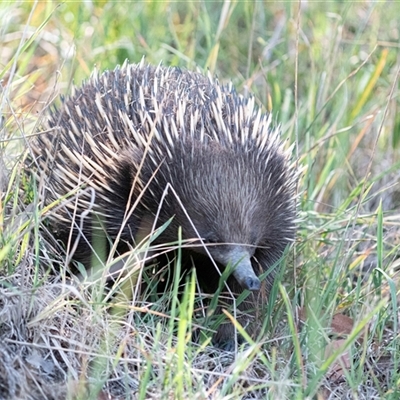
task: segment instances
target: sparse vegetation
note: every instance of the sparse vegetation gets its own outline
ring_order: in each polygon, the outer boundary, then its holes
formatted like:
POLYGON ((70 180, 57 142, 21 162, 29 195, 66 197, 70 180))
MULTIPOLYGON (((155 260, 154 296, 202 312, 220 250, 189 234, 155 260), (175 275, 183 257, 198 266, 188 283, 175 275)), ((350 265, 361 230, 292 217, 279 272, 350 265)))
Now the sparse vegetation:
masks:
POLYGON ((148 1, 144 2, 47 2, 3 2, 0 6, 0 331, 0 398, 11 399, 113 399, 285 399, 322 398, 397 399, 400 395, 399 284, 400 250, 400 129, 399 105, 400 37, 398 18, 400 6, 397 2, 207 2, 148 1), (96 66, 100 70, 111 68, 127 59, 137 63, 144 55, 148 62, 209 70, 225 82, 232 81, 240 93, 253 92, 264 109, 272 112, 289 144, 294 143, 294 153, 303 172, 299 188, 299 217, 297 243, 285 258, 286 269, 280 283, 275 286, 268 305, 264 336, 233 353, 213 348, 209 342, 213 321, 201 314, 194 276, 188 277, 183 296, 178 297, 179 281, 173 276, 174 288, 160 297, 154 293, 151 278, 134 259, 151 257, 148 240, 132 252, 132 271, 107 292, 104 288, 105 273, 77 277, 66 274, 68 260, 58 242, 44 243, 43 235, 49 209, 37 202, 37 188, 24 173, 24 159, 29 147, 29 136, 36 134, 51 105, 59 103, 58 95, 71 93, 73 83, 79 85, 96 66), (140 293, 129 282, 147 278, 146 290, 140 293))

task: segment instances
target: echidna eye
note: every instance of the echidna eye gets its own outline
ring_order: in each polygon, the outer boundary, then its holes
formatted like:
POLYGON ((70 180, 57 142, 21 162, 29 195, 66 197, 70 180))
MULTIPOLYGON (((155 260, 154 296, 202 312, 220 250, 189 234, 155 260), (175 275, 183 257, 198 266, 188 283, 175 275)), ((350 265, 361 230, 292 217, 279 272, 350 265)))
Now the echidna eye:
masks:
POLYGON ((214 236, 207 236, 209 237, 205 237, 203 240, 205 244, 215 244, 219 243, 218 239, 214 236))

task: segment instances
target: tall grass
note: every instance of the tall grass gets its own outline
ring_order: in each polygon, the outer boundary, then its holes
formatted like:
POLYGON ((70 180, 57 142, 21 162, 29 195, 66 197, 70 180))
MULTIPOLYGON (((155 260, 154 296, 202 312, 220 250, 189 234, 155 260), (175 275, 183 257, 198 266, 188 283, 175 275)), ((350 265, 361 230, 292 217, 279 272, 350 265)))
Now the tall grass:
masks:
MULTIPOLYGON (((108 392, 117 398, 227 399, 232 398, 399 398, 399 394, 398 286, 400 221, 399 92, 399 5, 395 2, 261 2, 257 1, 193 2, 150 1, 142 2, 9 2, 0 4, 0 123, 0 355, 3 367, 0 373, 0 398, 100 398, 108 392), (36 187, 25 179, 23 159, 30 141, 49 109, 59 102, 58 94, 70 94, 73 84, 79 85, 95 67, 103 71, 127 60, 138 63, 144 55, 149 63, 212 71, 223 82, 232 81, 240 93, 254 92, 262 110, 272 112, 288 144, 295 143, 296 161, 303 172, 300 182, 298 236, 294 249, 285 259, 286 271, 274 288, 267 310, 265 335, 234 354, 213 348, 210 342, 212 323, 201 311, 194 275, 186 279, 182 296, 177 295, 184 283, 175 277, 173 289, 161 297, 152 292, 151 271, 144 275, 146 294, 129 293, 134 272, 112 289, 120 294, 110 301, 103 287, 104 275, 95 281, 74 279, 65 274, 66 260, 57 243, 45 244, 41 236, 47 210, 37 200, 36 187), (194 332, 201 331, 201 341, 193 341, 194 332), (334 325, 338 314, 341 326, 334 325)), ((142 250, 151 245, 144 240, 142 250)))

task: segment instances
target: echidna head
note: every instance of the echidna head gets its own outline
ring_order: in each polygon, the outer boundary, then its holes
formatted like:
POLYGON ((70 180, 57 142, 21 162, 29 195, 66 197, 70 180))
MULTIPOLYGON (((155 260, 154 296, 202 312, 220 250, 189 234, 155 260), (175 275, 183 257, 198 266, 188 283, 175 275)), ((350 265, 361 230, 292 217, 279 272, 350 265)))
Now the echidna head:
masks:
MULTIPOLYGON (((260 287, 260 282, 253 269, 251 259, 261 252, 263 261, 268 261, 268 265, 261 266, 265 270, 279 259, 285 247, 294 235, 294 217, 292 185, 288 175, 287 160, 276 148, 263 153, 254 145, 249 144, 244 148, 237 144, 229 146, 215 142, 197 143, 191 142, 175 148, 175 160, 167 161, 157 178, 157 185, 171 184, 180 202, 175 197, 175 193, 169 193, 167 205, 164 211, 165 219, 174 216, 170 232, 174 236, 181 225, 184 238, 188 239, 200 237, 207 246, 208 252, 219 265, 234 268, 233 275, 243 288, 257 291, 260 287), (168 181, 162 182, 164 177, 168 177, 168 181)), ((200 245, 193 248, 197 252, 206 253, 204 246, 200 245)))

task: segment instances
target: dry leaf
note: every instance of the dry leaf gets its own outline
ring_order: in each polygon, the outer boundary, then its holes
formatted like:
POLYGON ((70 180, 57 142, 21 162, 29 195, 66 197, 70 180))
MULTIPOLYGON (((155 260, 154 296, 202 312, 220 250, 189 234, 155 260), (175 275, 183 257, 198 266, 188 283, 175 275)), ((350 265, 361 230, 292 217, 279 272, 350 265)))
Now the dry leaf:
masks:
POLYGON ((332 319, 331 326, 332 333, 333 333, 339 336, 343 335, 347 335, 351 333, 353 328, 354 323, 353 319, 345 315, 341 314, 335 314, 332 319))
MULTIPOLYGON (((351 365, 351 361, 350 356, 349 349, 346 349, 332 364, 330 367, 327 375, 331 381, 337 383, 343 379, 345 374, 344 373, 345 371, 350 369, 351 365)), ((326 346, 325 353, 325 357, 328 358, 336 352, 345 345, 346 341, 345 339, 337 339, 332 341, 326 346)))

